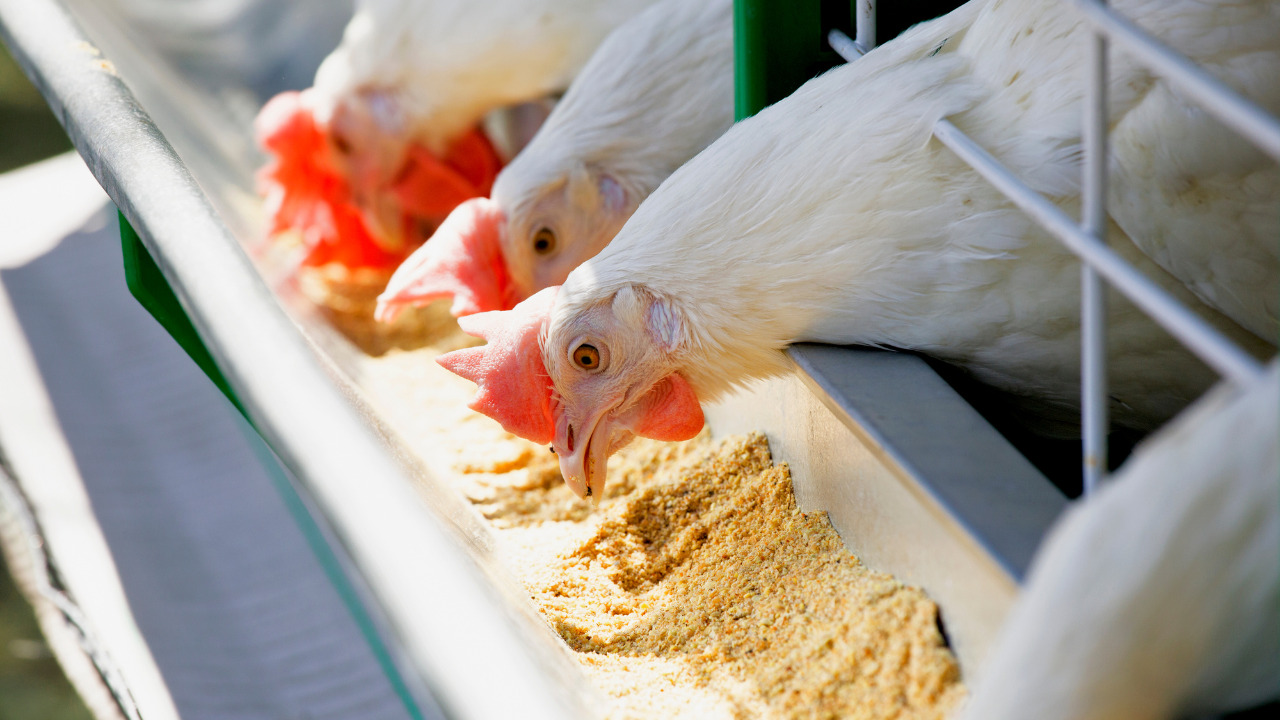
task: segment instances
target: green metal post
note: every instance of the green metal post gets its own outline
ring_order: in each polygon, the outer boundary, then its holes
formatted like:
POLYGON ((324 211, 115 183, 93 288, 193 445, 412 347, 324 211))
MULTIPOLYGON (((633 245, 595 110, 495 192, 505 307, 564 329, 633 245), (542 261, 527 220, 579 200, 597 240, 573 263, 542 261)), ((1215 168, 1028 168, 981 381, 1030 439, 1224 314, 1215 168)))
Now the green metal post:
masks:
MULTIPOLYGON (((851 37, 855 36, 854 20, 858 0, 735 0, 734 9, 735 75, 735 110, 737 119, 741 120, 784 98, 805 82, 832 67, 845 62, 829 47, 827 36, 831 29, 839 29, 851 37)), ((965 0, 893 0, 877 4, 876 13, 876 37, 881 45, 915 24, 940 16, 962 5, 965 0)))
POLYGON ((752 115, 787 96, 806 81, 828 69, 844 62, 828 45, 826 35, 833 27, 853 35, 853 3, 849 0, 734 0, 735 81, 735 113, 738 120, 752 115))

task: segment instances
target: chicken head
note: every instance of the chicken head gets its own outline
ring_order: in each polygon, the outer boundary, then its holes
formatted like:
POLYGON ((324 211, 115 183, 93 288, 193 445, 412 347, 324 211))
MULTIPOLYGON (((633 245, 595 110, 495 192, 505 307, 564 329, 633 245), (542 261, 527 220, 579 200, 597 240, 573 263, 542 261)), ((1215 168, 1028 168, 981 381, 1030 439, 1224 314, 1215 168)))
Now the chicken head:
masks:
POLYGON ((611 241, 634 210, 638 193, 628 192, 614 176, 600 168, 591 168, 574 161, 568 169, 555 167, 564 163, 539 163, 554 170, 545 177, 530 177, 524 161, 537 162, 531 155, 516 160, 494 183, 494 198, 505 213, 505 232, 501 233, 502 257, 512 285, 522 299, 543 288, 562 284, 573 269, 596 255, 611 241))
POLYGON ((393 92, 370 89, 346 95, 325 112, 312 90, 282 93, 264 107, 255 123, 259 142, 274 158, 259 176, 263 194, 267 197, 273 234, 290 229, 301 231, 307 251, 302 264, 315 265, 337 262, 352 267, 392 268, 434 231, 452 209, 469 198, 488 194, 502 164, 491 144, 479 129, 472 129, 452 141, 440 156, 415 141, 393 92))
POLYGON ((304 92, 281 93, 266 104, 255 120, 255 132, 259 142, 273 157, 258 173, 258 182, 270 220, 269 233, 274 236, 287 231, 297 231, 306 250, 301 264, 317 266, 335 262, 351 267, 384 266, 395 262, 395 257, 374 240, 364 224, 360 211, 349 199, 348 185, 340 173, 327 161, 327 143, 323 130, 312 112, 310 93, 304 92))
POLYGON ((437 299, 452 296, 451 312, 456 316, 507 309, 544 288, 560 285, 572 270, 604 249, 632 212, 635 204, 619 182, 609 175, 579 166, 570 171, 555 172, 532 188, 526 187, 527 158, 522 155, 495 181, 493 201, 473 201, 459 205, 426 245, 416 251, 396 272, 379 301, 378 317, 390 322, 403 307, 422 305, 437 299))
POLYGON ((489 340, 489 345, 446 353, 437 360, 448 369, 477 383, 480 388, 470 407, 499 421, 508 431, 538 443, 551 442, 567 484, 579 496, 603 497, 608 457, 637 435, 660 440, 689 440, 701 430, 705 420, 695 392, 674 366, 684 340, 681 320, 667 303, 638 287, 627 286, 616 292, 611 303, 554 314, 557 288, 544 289, 509 311, 485 313, 461 319, 462 329, 489 340))

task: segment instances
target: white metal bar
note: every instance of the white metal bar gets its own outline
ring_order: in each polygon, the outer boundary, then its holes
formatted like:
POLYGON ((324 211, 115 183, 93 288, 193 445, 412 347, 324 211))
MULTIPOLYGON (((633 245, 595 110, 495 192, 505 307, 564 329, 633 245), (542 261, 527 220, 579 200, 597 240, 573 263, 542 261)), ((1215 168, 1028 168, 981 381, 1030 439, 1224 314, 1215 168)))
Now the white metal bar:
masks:
POLYGON ((1276 160, 1280 162, 1280 121, 1236 92, 1180 54, 1166 47, 1126 19, 1094 0, 1073 0, 1076 6, 1097 31, 1104 34, 1122 50, 1131 54, 1148 67, 1197 101, 1204 110, 1242 135, 1276 160))
POLYGON ((876 14, 876 0, 857 0, 857 8, 855 24, 856 41, 857 47, 863 55, 875 47, 877 42, 876 33, 877 29, 876 14))
MULTIPOLYGON (((1086 495, 1091 493, 1106 475, 1108 462, 1109 404, 1107 365, 1107 319, 1106 284, 1090 264, 1083 262, 1081 270, 1082 380, 1083 490, 1086 495)), ((1083 167, 1081 229, 1100 246, 1106 246, 1107 228, 1106 190, 1107 172, 1107 42, 1105 36, 1091 32, 1088 37, 1083 124, 1083 167)))
POLYGON ((943 118, 934 128, 935 136, 1014 202, 1020 208, 1060 240, 1083 261, 1094 267, 1108 281, 1215 370, 1234 382, 1243 384, 1255 381, 1262 376, 1262 365, 1235 345, 1197 315, 1185 307, 1113 251, 1099 243, 1052 203, 1023 183, 998 161, 947 120, 943 118))
POLYGON ((841 56, 847 62, 852 62, 864 54, 862 50, 853 39, 838 29, 831 29, 827 37, 829 44, 835 52, 841 56))

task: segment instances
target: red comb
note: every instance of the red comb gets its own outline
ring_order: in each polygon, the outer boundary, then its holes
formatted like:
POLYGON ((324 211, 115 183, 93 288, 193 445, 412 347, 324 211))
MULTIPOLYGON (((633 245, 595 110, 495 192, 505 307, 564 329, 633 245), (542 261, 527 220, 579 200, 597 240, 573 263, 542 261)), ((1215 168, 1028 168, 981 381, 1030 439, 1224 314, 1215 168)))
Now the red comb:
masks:
POLYGON ((465 331, 488 341, 485 346, 454 351, 438 357, 437 362, 450 371, 476 383, 479 389, 469 407, 496 420, 509 432, 540 444, 550 443, 554 434, 554 420, 552 412, 552 384, 542 360, 539 335, 550 314, 558 287, 543 289, 509 311, 488 312, 463 318, 459 323, 465 331))
POLYGON ((308 109, 302 93, 294 91, 280 93, 272 98, 260 111, 254 122, 255 134, 260 144, 267 150, 277 155, 287 155, 291 153, 311 149, 301 147, 300 143, 310 141, 319 147, 321 138, 313 116, 308 109))
POLYGON ((293 229, 300 232, 308 251, 302 263, 313 267, 335 262, 351 267, 393 267, 403 257, 381 247, 370 234, 358 208, 352 203, 346 181, 325 161, 327 150, 325 137, 309 106, 307 91, 281 93, 265 105, 255 121, 255 132, 261 145, 275 157, 258 173, 258 181, 271 221, 270 233, 275 234, 293 229))
POLYGON ((396 271, 378 300, 375 316, 379 321, 390 322, 406 307, 421 305, 436 299, 453 296, 451 311, 454 316, 509 309, 515 304, 514 293, 501 251, 500 238, 503 215, 495 202, 487 198, 474 198, 458 205, 427 243, 413 253, 396 271))

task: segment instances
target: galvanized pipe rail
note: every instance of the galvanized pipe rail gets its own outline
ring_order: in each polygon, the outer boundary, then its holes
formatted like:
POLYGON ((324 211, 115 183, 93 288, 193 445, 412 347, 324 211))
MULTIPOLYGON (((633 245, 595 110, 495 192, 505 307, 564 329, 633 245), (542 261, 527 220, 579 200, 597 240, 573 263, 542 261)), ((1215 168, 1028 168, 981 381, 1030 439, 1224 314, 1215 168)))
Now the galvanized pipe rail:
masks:
MULTIPOLYGON (((1244 386, 1261 378, 1264 366, 1107 247, 1105 240, 1107 169, 1107 52, 1111 41, 1192 98, 1207 112, 1280 161, 1280 121, 1105 6, 1103 0, 1071 0, 1094 29, 1088 36, 1083 132, 1082 219, 1077 223, 1025 183, 944 117, 934 128, 934 135, 1041 226, 1066 245, 1082 262, 1082 433, 1084 440, 1083 468, 1085 493, 1091 492, 1105 475, 1108 426, 1108 390, 1106 364, 1106 281, 1110 283, 1205 362, 1230 381, 1244 386)), ((851 62, 867 50, 836 29, 828 37, 832 48, 851 62)))

